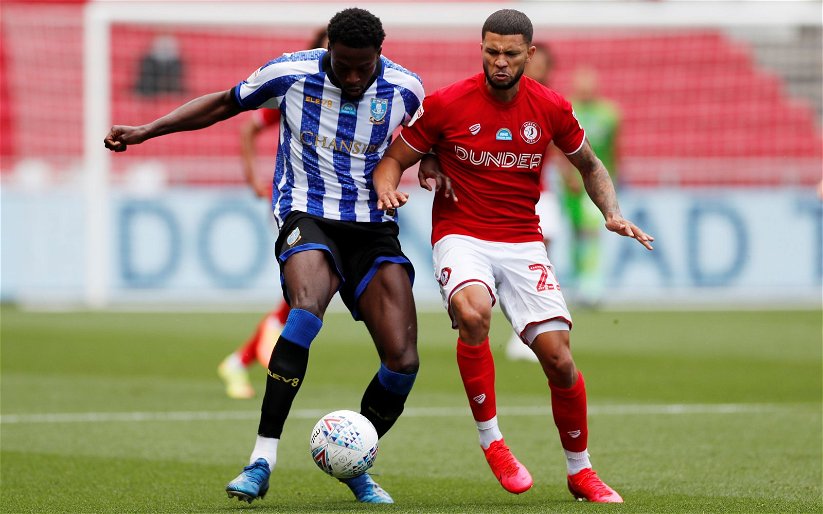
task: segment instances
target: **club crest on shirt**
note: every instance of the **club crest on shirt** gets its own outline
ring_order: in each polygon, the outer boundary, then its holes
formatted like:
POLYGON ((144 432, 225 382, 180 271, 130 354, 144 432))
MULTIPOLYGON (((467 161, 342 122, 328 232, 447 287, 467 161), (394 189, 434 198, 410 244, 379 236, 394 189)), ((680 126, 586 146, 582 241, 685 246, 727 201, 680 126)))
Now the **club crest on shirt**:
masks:
POLYGON ((300 227, 296 228, 287 236, 286 241, 289 247, 293 247, 301 238, 301 233, 299 228, 300 227))
POLYGON ((388 108, 388 99, 372 98, 370 105, 370 117, 369 119, 372 124, 380 124, 384 123, 388 108))
POLYGON ((529 144, 534 144, 540 139, 541 135, 541 131, 540 127, 536 123, 531 121, 527 121, 522 125, 520 133, 524 141, 529 144))
POLYGON ((347 102, 342 105, 340 111, 341 114, 352 115, 354 115, 353 116, 357 114, 357 110, 353 103, 349 103, 347 102))
POLYGON ((437 279, 438 282, 441 286, 445 287, 448 282, 450 278, 451 272, 452 271, 450 267, 445 267, 440 270, 440 273, 437 279))
POLYGON ((496 136, 496 140, 509 141, 513 140, 511 131, 507 128, 502 128, 497 131, 496 136))
POLYGON ((473 135, 477 135, 481 129, 481 124, 477 123, 472 125, 469 128, 469 132, 473 135))

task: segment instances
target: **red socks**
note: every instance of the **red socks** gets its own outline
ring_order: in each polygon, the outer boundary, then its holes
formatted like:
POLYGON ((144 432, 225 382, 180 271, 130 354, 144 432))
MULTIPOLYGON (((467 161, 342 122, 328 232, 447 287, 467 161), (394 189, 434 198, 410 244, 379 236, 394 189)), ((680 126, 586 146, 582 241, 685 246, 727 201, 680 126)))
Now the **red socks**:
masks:
POLYGON ((273 312, 277 318, 281 326, 285 326, 290 311, 290 307, 288 303, 284 300, 283 300, 277 310, 273 312))
POLYGON ((279 307, 262 318, 258 324, 254 333, 241 348, 237 352, 241 362, 244 367, 248 367, 257 357, 257 348, 261 338, 266 328, 266 324, 269 317, 272 316, 276 318, 281 326, 285 325, 290 309, 289 305, 283 300, 279 307))
POLYGON ((556 387, 550 384, 552 410, 555 423, 558 429, 562 446, 565 450, 573 452, 582 452, 586 450, 588 434, 587 423, 587 404, 585 386, 582 373, 578 371, 577 381, 571 388, 565 389, 556 387))
MULTIPOLYGON (((474 419, 478 422, 488 421, 496 416, 495 378, 494 362, 488 339, 477 346, 471 346, 458 339, 457 344, 457 363, 474 419)), ((555 423, 559 431, 562 447, 569 452, 584 452, 588 448, 587 404, 585 384, 582 373, 578 371, 577 379, 574 385, 567 389, 556 387, 550 384, 552 410, 555 423)))
POLYGON ((458 338, 457 345, 457 363, 474 419, 480 422, 487 421, 496 416, 495 377, 494 361, 490 348, 488 338, 478 346, 472 346, 465 343, 458 338))
POLYGON ((264 331, 267 320, 271 313, 269 313, 260 320, 253 334, 241 348, 237 352, 239 356, 241 363, 244 367, 247 367, 256 359, 258 343, 264 331))

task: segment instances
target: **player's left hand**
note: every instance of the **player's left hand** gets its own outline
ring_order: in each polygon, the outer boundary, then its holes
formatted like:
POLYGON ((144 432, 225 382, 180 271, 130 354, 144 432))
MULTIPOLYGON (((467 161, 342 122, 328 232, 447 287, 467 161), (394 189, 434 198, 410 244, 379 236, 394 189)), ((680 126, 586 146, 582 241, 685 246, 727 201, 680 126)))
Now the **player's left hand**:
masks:
POLYGON ((452 198, 456 203, 458 200, 452 186, 451 179, 443 173, 440 167, 438 159, 432 154, 426 154, 421 160, 418 171, 418 180, 421 187, 429 191, 433 190, 429 180, 434 182, 434 192, 436 193, 442 190, 445 198, 452 198))
POLYGON ((654 250, 650 243, 654 241, 654 237, 644 232, 638 227, 630 221, 619 216, 614 216, 607 219, 606 224, 606 228, 611 231, 624 236, 633 238, 649 250, 654 250))

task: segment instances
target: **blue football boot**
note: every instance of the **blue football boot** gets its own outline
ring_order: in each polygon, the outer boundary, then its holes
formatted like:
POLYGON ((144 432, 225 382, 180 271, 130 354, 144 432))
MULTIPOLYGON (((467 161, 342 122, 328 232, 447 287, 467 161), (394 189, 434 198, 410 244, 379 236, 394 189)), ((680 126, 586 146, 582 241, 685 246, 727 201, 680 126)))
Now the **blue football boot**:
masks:
POLYGON ((349 479, 341 479, 340 481, 347 485, 356 497, 357 501, 365 503, 375 503, 392 504, 394 502, 390 495, 372 479, 368 473, 363 474, 349 479))
POLYGON ((250 503, 255 499, 260 498, 264 498, 269 488, 269 479, 271 472, 268 464, 266 460, 262 458, 258 458, 254 463, 244 467, 243 471, 225 487, 229 498, 236 497, 240 501, 246 501, 250 503))

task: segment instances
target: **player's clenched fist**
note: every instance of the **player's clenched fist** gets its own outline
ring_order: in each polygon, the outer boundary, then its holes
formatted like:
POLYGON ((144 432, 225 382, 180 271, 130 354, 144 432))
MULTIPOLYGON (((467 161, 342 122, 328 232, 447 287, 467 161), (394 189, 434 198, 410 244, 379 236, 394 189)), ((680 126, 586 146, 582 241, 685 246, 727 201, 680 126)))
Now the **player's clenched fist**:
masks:
POLYGON ((146 140, 143 135, 144 131, 142 127, 122 126, 113 126, 104 140, 105 147, 116 152, 121 152, 126 150, 128 144, 138 144, 146 140))

